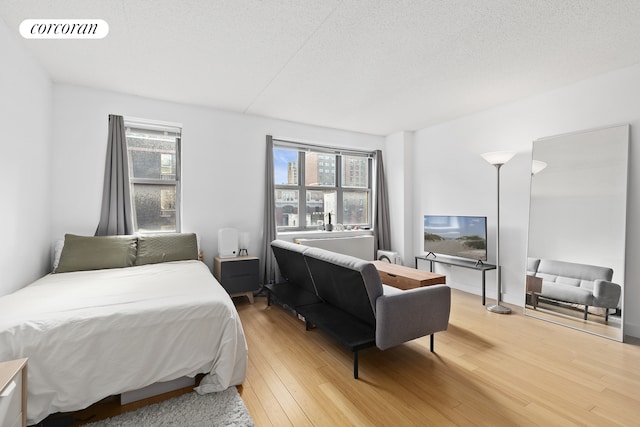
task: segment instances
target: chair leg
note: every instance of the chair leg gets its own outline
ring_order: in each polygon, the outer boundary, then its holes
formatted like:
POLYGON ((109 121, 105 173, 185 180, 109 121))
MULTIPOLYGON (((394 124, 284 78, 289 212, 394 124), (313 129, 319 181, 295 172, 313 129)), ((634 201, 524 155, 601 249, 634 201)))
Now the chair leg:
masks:
POLYGON ((434 352, 434 334, 431 334, 430 337, 430 351, 433 352, 434 352))
POLYGON ((267 306, 271 306, 271 293, 268 289, 267 292, 267 306))
POLYGON ((354 364, 354 379, 358 379, 358 351, 354 351, 353 354, 354 354, 353 358, 354 364))
POLYGON ((588 311, 588 307, 589 306, 585 305, 584 312, 584 320, 587 320, 588 311))

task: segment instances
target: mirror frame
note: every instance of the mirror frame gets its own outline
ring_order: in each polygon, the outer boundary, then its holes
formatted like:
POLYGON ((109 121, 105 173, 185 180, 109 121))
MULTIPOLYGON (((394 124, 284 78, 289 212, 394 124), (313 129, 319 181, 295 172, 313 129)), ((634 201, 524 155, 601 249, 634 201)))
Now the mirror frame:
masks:
MULTIPOLYGON (((625 271, 627 207, 628 201, 629 152, 630 128, 629 124, 624 124, 584 130, 537 139, 532 144, 532 165, 530 187, 529 221, 527 239, 527 259, 525 277, 525 297, 523 310, 525 315, 529 316, 618 341, 624 341, 625 294, 626 284, 625 271), (615 224, 616 230, 621 231, 622 239, 615 251, 615 258, 618 266, 622 266, 622 273, 619 268, 614 269, 614 275, 612 281, 621 285, 620 305, 621 313, 619 320, 619 327, 610 327, 603 318, 587 321, 579 316, 575 319, 572 314, 568 315, 560 313, 562 304, 558 304, 558 310, 544 309, 528 304, 527 298, 535 302, 535 296, 527 295, 532 288, 534 293, 540 288, 542 282, 541 278, 533 279, 528 274, 529 265, 528 260, 532 252, 532 241, 533 225, 532 216, 535 190, 534 185, 534 176, 539 172, 544 174, 544 168, 548 165, 539 163, 540 159, 544 164, 546 159, 536 158, 536 145, 547 144, 560 144, 565 141, 565 146, 558 146, 556 152, 561 153, 573 144, 581 142, 580 137, 584 137, 585 145, 588 149, 590 143, 592 148, 601 150, 598 159, 606 158, 602 154, 602 150, 606 151, 605 144, 611 146, 611 140, 620 145, 615 145, 618 157, 609 158, 617 163, 601 162, 604 166, 590 168, 585 166, 587 160, 577 164, 576 171, 580 166, 584 167, 584 171, 571 172, 575 174, 587 173, 597 169, 604 173, 609 170, 603 167, 607 165, 611 171, 616 164, 619 170, 620 164, 624 161, 624 171, 619 175, 613 174, 611 180, 624 181, 623 195, 618 203, 620 212, 616 211, 621 224, 615 224), (606 139, 613 136, 619 139, 606 139)), ((606 190, 608 182, 595 181, 591 183, 596 190, 606 190)), ((552 259, 583 264, 592 264, 588 261, 584 262, 574 259, 560 259, 554 258, 552 253, 552 259)), ((550 175, 545 179, 549 181, 554 175, 562 177, 557 170, 551 168, 550 175)), ((591 187, 583 183, 581 187, 574 187, 583 190, 591 187)), ((581 196, 594 198, 598 197, 592 193, 581 196)), ((575 160, 565 152, 564 159, 575 160)), ((551 191, 560 191, 563 186, 559 186, 551 191)), ((600 197, 613 193, 602 192, 600 197)), ((598 176, 584 175, 592 179, 598 176)), ((537 259, 542 257, 535 255, 537 259)), ((602 262, 595 265, 602 265, 602 262)))

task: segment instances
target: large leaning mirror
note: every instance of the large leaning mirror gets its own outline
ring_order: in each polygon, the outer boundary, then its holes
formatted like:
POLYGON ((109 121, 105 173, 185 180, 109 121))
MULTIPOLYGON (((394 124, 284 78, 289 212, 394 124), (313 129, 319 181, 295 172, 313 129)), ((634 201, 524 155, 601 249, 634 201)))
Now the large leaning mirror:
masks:
POLYGON ((624 307, 626 211, 629 138, 629 125, 622 125, 544 138, 533 141, 531 189, 525 305, 525 314, 619 341, 623 341, 624 307))

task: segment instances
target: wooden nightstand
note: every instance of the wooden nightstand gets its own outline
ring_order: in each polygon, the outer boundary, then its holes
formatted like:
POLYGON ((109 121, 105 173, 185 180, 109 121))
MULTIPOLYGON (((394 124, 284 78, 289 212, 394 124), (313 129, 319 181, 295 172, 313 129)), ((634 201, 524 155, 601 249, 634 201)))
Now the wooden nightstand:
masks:
POLYGON ((248 256, 241 256, 230 258, 224 258, 214 257, 214 276, 222 285, 231 297, 246 295, 251 303, 253 303, 253 292, 259 290, 259 258, 248 256))
POLYGON ((0 362, 0 426, 15 427, 26 427, 27 393, 27 359, 19 359, 5 362, 0 362))

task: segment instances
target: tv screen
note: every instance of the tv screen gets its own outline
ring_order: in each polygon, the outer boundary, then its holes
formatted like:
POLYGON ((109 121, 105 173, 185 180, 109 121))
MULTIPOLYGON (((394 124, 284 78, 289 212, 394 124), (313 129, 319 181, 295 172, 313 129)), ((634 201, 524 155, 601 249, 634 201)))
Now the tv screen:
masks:
POLYGON ((424 250, 428 253, 440 254, 484 261, 487 261, 487 238, 486 217, 470 216, 444 216, 424 215, 424 250))

